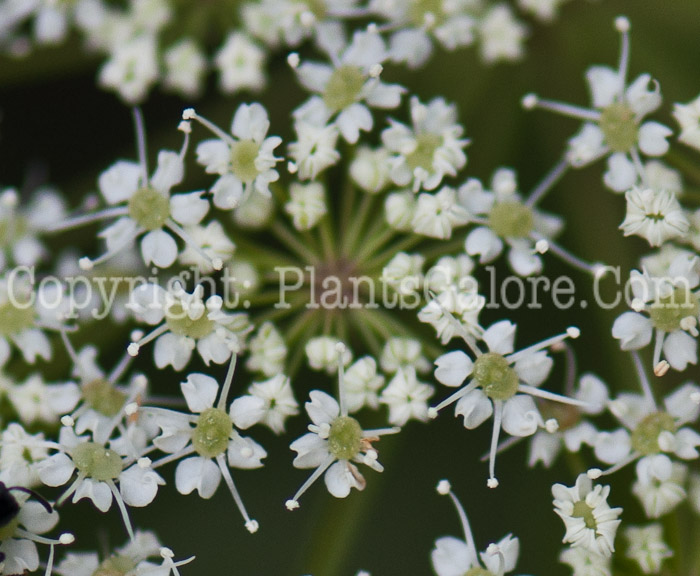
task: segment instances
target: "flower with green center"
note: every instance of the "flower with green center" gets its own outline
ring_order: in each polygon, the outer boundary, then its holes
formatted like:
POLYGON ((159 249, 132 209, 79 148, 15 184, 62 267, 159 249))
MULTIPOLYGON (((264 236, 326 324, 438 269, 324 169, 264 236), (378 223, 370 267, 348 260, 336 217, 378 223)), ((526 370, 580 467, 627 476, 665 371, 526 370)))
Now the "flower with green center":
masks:
POLYGON ((182 370, 189 363, 195 346, 200 356, 205 363, 223 364, 242 349, 246 334, 251 330, 246 313, 236 313, 230 314, 223 311, 223 299, 216 295, 203 300, 203 285, 198 285, 192 293, 187 293, 179 282, 174 284, 168 291, 155 284, 141 285, 132 292, 130 303, 126 305, 146 322, 156 326, 150 333, 129 344, 128 353, 133 356, 138 355, 141 347, 155 339, 154 356, 156 365, 160 368, 170 365, 177 370, 182 370))
POLYGON ((336 345, 338 357, 338 382, 340 403, 324 392, 317 390, 310 391, 310 401, 305 404, 305 408, 312 422, 308 427, 309 432, 292 443, 289 448, 298 453, 293 462, 296 468, 315 468, 314 471, 293 497, 286 502, 287 509, 293 510, 299 507, 299 498, 315 481, 323 475, 328 491, 337 498, 344 498, 348 496, 352 488, 363 490, 366 484, 364 478, 354 463, 362 463, 380 472, 384 469, 377 461, 377 452, 372 443, 379 440, 381 435, 397 433, 399 428, 391 428, 375 430, 364 430, 355 418, 349 416, 344 398, 345 392, 343 356, 346 348, 341 342, 336 345))
POLYGON ((543 420, 532 396, 575 406, 589 407, 588 402, 548 392, 538 388, 548 376, 554 363, 544 350, 569 338, 578 338, 579 330, 572 327, 565 333, 548 339, 518 352, 514 352, 515 325, 506 320, 496 323, 484 331, 481 340, 488 347, 488 352, 482 352, 478 342, 466 333, 462 333, 462 338, 476 357, 474 361, 462 351, 453 351, 439 357, 435 362, 435 377, 442 384, 460 389, 428 411, 429 417, 436 418, 440 410, 456 402, 455 414, 464 416, 464 426, 469 429, 476 428, 494 414, 494 420, 490 453, 488 486, 494 488, 499 485, 495 475, 495 460, 501 426, 509 435, 523 437, 535 434, 540 427, 544 427, 543 420))
POLYGON ((442 480, 438 483, 437 490, 439 494, 449 496, 456 509, 462 528, 464 540, 450 536, 438 538, 431 553, 432 564, 437 576, 452 576, 456 574, 462 574, 466 576, 501 576, 514 570, 519 554, 519 539, 509 534, 498 542, 490 544, 485 551, 478 554, 467 516, 461 504, 451 489, 450 483, 446 480, 442 480))
MULTIPOLYGON (((190 374, 180 387, 191 415, 164 409, 145 407, 140 410, 150 416, 163 432, 152 443, 168 454, 161 461, 168 462, 181 459, 175 471, 175 486, 181 494, 188 494, 196 490, 202 498, 208 499, 213 496, 223 477, 244 519, 246 529, 252 533, 257 531, 258 523, 250 518, 235 486, 229 467, 251 469, 262 467, 262 460, 267 455, 264 449, 250 438, 241 436, 239 430, 245 429, 261 421, 264 415, 264 401, 258 397, 246 396, 234 400, 227 411, 226 406, 236 364, 236 355, 233 354, 221 391, 216 380, 209 376, 197 373, 190 374)), ((161 465, 157 460, 153 466, 161 465)))

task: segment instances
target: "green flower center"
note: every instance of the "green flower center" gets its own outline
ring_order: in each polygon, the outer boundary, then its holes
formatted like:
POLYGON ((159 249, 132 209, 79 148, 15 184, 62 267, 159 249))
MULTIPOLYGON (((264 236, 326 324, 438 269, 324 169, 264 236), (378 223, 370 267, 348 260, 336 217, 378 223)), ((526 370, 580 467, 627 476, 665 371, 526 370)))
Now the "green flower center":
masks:
POLYGON ((602 110, 599 125, 605 137, 605 141, 613 152, 628 152, 636 144, 638 136, 638 127, 634 112, 627 104, 621 103, 615 103, 602 110))
POLYGON ((639 452, 645 456, 657 454, 661 451, 658 441, 659 436, 662 432, 667 431, 672 433, 676 433, 676 425, 674 419, 670 414, 663 412, 659 412, 646 416, 632 433, 631 442, 633 449, 639 452))
POLYGON ((198 319, 191 319, 184 310, 181 303, 175 301, 168 309, 165 316, 166 323, 172 333, 189 337, 195 339, 200 339, 210 334, 214 330, 215 322, 209 319, 205 311, 198 319))
POLYGON ((89 477, 99 481, 104 481, 116 479, 122 471, 122 460, 120 456, 112 450, 105 448, 103 445, 91 442, 78 445, 73 449, 72 458, 77 469, 82 473, 89 477))
POLYGON ((430 173, 433 169, 433 162, 435 151, 442 145, 443 141, 442 137, 438 135, 430 133, 424 133, 417 136, 416 141, 416 146, 415 150, 406 156, 406 161, 412 172, 417 168, 421 168, 430 173))
POLYGON ((230 159, 232 171, 242 182, 247 183, 254 181, 260 173, 255 164, 260 148, 259 144, 252 140, 241 140, 231 145, 230 159))
POLYGON ((426 23, 426 15, 431 14, 435 19, 435 23, 438 24, 445 19, 445 14, 443 10, 443 0, 410 0, 410 5, 408 11, 408 17, 411 23, 417 27, 423 27, 426 23))
POLYGON ((82 385, 81 389, 84 400, 90 407, 104 416, 113 417, 120 413, 126 401, 127 396, 107 381, 103 379, 96 379, 82 385))
POLYGON ((213 458, 225 452, 228 447, 229 441, 233 431, 233 424, 230 417, 224 410, 217 408, 209 408, 201 413, 197 421, 192 437, 192 443, 195 450, 198 454, 206 458, 213 458))
POLYGON ((341 66, 333 72, 325 87, 323 98, 325 105, 332 111, 343 110, 358 100, 365 82, 365 78, 360 68, 356 66, 341 66))
POLYGON ((700 304, 697 297, 685 288, 677 288, 672 294, 651 304, 649 311, 651 320, 655 328, 667 332, 672 332, 678 330, 683 319, 690 316, 697 317, 700 313, 700 304))
MULTIPOLYGON (((34 326, 35 312, 33 306, 19 308, 13 305, 12 301, 8 301, 0 305, 0 334, 5 336, 19 333, 34 326)), ((24 305, 24 299, 16 303, 24 305)))
POLYGON ((534 225, 534 219, 532 209, 516 201, 506 201, 494 205, 489 216, 489 226, 495 234, 503 238, 524 238, 528 237, 532 230, 534 225))
POLYGON ((138 190, 133 194, 129 200, 128 205, 129 216, 142 227, 150 231, 162 228, 166 221, 170 215, 170 209, 169 198, 154 189, 146 187, 138 190))
POLYGON ((14 536, 15 532, 19 525, 19 519, 16 515, 14 518, 9 521, 6 525, 0 527, 0 542, 11 539, 14 536))
POLYGON ((350 460, 360 452, 363 432, 361 427, 357 420, 348 416, 342 416, 335 419, 331 425, 328 440, 328 448, 331 454, 340 460, 350 460))
POLYGON ((595 530, 597 527, 597 523, 593 513, 593 509, 584 501, 579 501, 574 504, 574 507, 572 515, 573 517, 582 518, 587 528, 595 530))
POLYGON ((125 556, 115 555, 103 561, 93 573, 92 576, 125 576, 133 571, 137 567, 131 558, 125 556))
POLYGON ((518 386, 518 377, 515 371, 501 354, 495 353, 487 353, 478 357, 475 362, 473 374, 475 379, 488 397, 494 400, 507 400, 516 394, 518 386))

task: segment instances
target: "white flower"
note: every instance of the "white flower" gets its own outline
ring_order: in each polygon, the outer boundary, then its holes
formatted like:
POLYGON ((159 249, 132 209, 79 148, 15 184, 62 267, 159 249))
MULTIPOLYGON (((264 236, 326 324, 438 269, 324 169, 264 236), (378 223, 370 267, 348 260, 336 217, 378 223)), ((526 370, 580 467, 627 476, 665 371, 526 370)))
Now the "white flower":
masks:
POLYGON ((578 337, 578 329, 570 328, 565 333, 514 353, 515 325, 506 320, 491 325, 480 338, 488 348, 488 353, 483 353, 471 337, 461 335, 465 342, 477 357, 474 361, 462 351, 453 351, 439 357, 435 362, 435 378, 444 385, 459 389, 428 412, 430 417, 437 417, 438 411, 456 402, 455 415, 464 417, 464 426, 469 429, 475 429, 493 415, 494 419, 490 455, 488 487, 494 488, 499 485, 495 475, 495 458, 501 426, 509 435, 523 437, 532 435, 545 424, 532 397, 539 397, 577 406, 588 406, 587 402, 543 391, 538 388, 551 372, 553 362, 545 350, 569 337, 578 337))
POLYGON ((291 216, 294 227, 298 230, 303 231, 313 228, 327 212, 324 186, 319 183, 313 182, 305 185, 295 182, 290 185, 289 191, 290 195, 290 201, 285 204, 285 212, 291 216))
POLYGON ((258 329, 257 333, 249 340, 249 355, 245 365, 249 370, 260 372, 267 377, 271 377, 283 371, 287 355, 287 349, 284 340, 279 332, 271 322, 265 322, 258 329))
POLYGON ((679 141, 700 150, 700 95, 696 99, 686 104, 674 104, 673 114, 681 129, 681 133, 678 137, 679 141))
POLYGON ((213 264, 224 263, 230 261, 235 251, 236 246, 229 238, 220 222, 213 220, 205 226, 198 225, 185 227, 185 231, 192 242, 186 245, 183 251, 179 254, 178 259, 180 263, 198 268, 202 274, 210 274, 216 270, 213 264))
POLYGON ((382 268, 381 282, 389 286, 402 296, 407 296, 415 294, 422 284, 422 268, 425 258, 419 254, 408 254, 404 252, 399 252, 382 268))
POLYGON ((390 120, 390 126, 382 132, 382 142, 392 155, 390 159, 392 181, 399 186, 411 185, 414 192, 437 189, 445 176, 455 177, 458 171, 465 166, 467 159, 463 151, 469 141, 461 138, 464 130, 457 122, 456 109, 439 97, 424 105, 414 96, 410 103, 412 127, 407 126, 394 120, 390 120))
POLYGON ((430 370, 431 366, 428 360, 423 354, 420 341, 415 339, 398 337, 393 337, 388 340, 384 346, 380 360, 380 364, 383 371, 390 374, 397 372, 400 368, 409 367, 413 367, 418 373, 425 374, 430 370))
POLYGON ((616 26, 622 37, 621 57, 618 70, 603 66, 590 67, 586 75, 592 97, 592 109, 586 109, 547 100, 540 100, 532 94, 523 101, 528 108, 539 107, 584 120, 584 124, 578 134, 569 140, 568 161, 573 167, 581 167, 608 155, 608 169, 604 177, 604 183, 615 192, 624 192, 645 178, 640 152, 648 156, 657 157, 665 155, 670 145, 666 140, 673 132, 667 127, 657 122, 643 122, 645 117, 660 107, 662 100, 658 84, 647 74, 643 74, 627 85, 627 70, 629 62, 629 22, 623 17, 616 20, 616 26))
POLYGON ((375 360, 370 356, 364 356, 356 361, 347 368, 344 378, 347 408, 349 413, 354 413, 366 406, 372 409, 377 409, 379 405, 379 390, 385 385, 385 379, 382 375, 377 373, 377 365, 375 360))
POLYGON ((617 529, 621 521, 619 517, 622 512, 622 508, 610 508, 607 501, 610 490, 609 486, 593 485, 591 479, 585 474, 580 474, 577 479, 574 487, 567 487, 561 484, 555 484, 552 488, 555 511, 565 523, 566 531, 563 542, 569 544, 573 547, 582 547, 593 553, 607 557, 611 556, 614 551, 614 542, 617 529))
POLYGON ((524 10, 530 12, 539 19, 545 22, 551 22, 557 15, 560 6, 569 0, 518 0, 518 5, 524 10))
POLYGON ((245 336, 251 329, 246 314, 242 313, 229 314, 223 311, 223 300, 218 296, 211 296, 204 302, 203 295, 203 285, 198 285, 192 293, 187 293, 178 281, 167 291, 156 284, 142 284, 132 292, 130 301, 127 305, 139 318, 151 325, 158 325, 152 332, 129 345, 128 351, 133 357, 138 354, 142 346, 155 339, 154 358, 157 366, 161 368, 170 365, 176 370, 181 370, 189 363, 194 347, 207 366, 211 362, 222 364, 243 348, 245 336))
POLYGON ((225 93, 231 94, 241 90, 259 91, 265 86, 266 82, 264 71, 266 56, 265 52, 245 34, 239 32, 235 32, 230 34, 215 57, 215 64, 220 74, 220 88, 225 93))
POLYGON ((527 28, 521 23, 516 20, 512 11, 507 4, 499 4, 491 8, 482 19, 479 25, 480 49, 481 56, 485 62, 490 63, 501 60, 512 61, 520 59, 523 54, 523 43, 527 33, 527 28))
POLYGON ((485 298, 478 293, 476 281, 474 281, 469 288, 461 290, 453 285, 442 291, 418 312, 418 319, 433 326, 442 344, 447 344, 452 338, 465 336, 472 337, 480 337, 484 330, 478 322, 479 315, 486 303, 485 298))
POLYGON ((685 465, 674 462, 664 454, 658 454, 641 458, 636 465, 637 480, 632 487, 632 491, 639 499, 648 517, 655 519, 671 512, 688 497, 684 487, 688 470, 685 465))
POLYGON ((450 239, 454 228, 467 224, 469 220, 469 214, 457 201, 456 191, 448 187, 443 187, 438 193, 434 194, 423 193, 419 195, 412 223, 412 228, 415 233, 438 239, 450 239))
POLYGON ((387 195, 385 202, 385 214, 387 222, 389 226, 399 231, 406 232, 411 230, 417 203, 414 192, 408 191, 396 192, 387 195))
POLYGON ((293 170, 297 172, 301 180, 314 180, 322 171, 338 162, 340 155, 336 148, 339 132, 336 124, 314 123, 304 120, 295 120, 294 127, 298 140, 289 144, 289 155, 294 161, 293 170))
POLYGON ((159 74, 158 65, 156 39, 150 34, 143 34, 115 47, 114 52, 100 70, 99 81, 100 85, 117 91, 126 102, 133 105, 143 100, 146 96, 148 91, 158 78, 159 74))
POLYGON ((478 554, 467 516, 460 502, 451 490, 448 480, 441 480, 437 487, 438 494, 449 495, 456 509, 461 522, 464 535, 464 540, 449 536, 436 539, 434 548, 431 552, 431 559, 433 567, 438 576, 462 576, 466 574, 485 574, 502 576, 515 569, 519 553, 519 539, 509 534, 496 543, 489 544, 485 551, 478 554))
POLYGON ((252 383, 248 390, 249 394, 257 399, 261 399, 263 403, 256 402, 255 409, 263 412, 259 421, 277 434, 285 432, 285 420, 290 416, 298 415, 298 404, 294 397, 289 378, 283 374, 277 374, 266 381, 252 383))
POLYGON ((234 115, 229 135, 191 109, 186 110, 183 117, 196 119, 216 135, 216 139, 202 141, 197 147, 197 162, 205 167, 206 172, 220 176, 212 187, 214 205, 225 210, 236 208, 243 198, 249 197, 254 191, 270 197, 269 185, 280 178, 275 166, 280 159, 272 153, 283 142, 279 136, 267 136, 270 124, 265 108, 257 103, 240 105, 234 115))
POLYGON ((161 434, 153 441, 154 446, 171 455, 165 457, 165 461, 181 459, 175 471, 175 482, 177 490, 184 495, 196 490, 202 498, 208 499, 213 496, 223 477, 245 521, 246 529, 252 533, 257 531, 258 523, 250 518, 241 500, 228 467, 244 469, 255 469, 263 466, 261 460, 268 455, 261 446, 250 438, 241 436, 236 428, 245 429, 262 420, 265 414, 263 399, 257 396, 245 396, 234 400, 226 412, 227 399, 236 365, 236 355, 232 358, 222 389, 213 377, 198 373, 190 374, 180 387, 191 414, 149 407, 140 409, 147 417, 151 417, 161 430, 161 434))
POLYGON ((428 384, 419 381, 416 376, 416 370, 412 367, 405 367, 398 370, 381 395, 380 402, 389 406, 389 423, 398 426, 403 426, 410 419, 415 419, 421 421, 428 421, 428 400, 434 395, 434 387, 428 384))
POLYGON ((204 84, 204 78, 207 68, 206 58, 201 48, 192 39, 183 39, 166 50, 164 56, 166 71, 164 82, 165 87, 188 97, 196 97, 201 94, 204 84))
POLYGON ((326 393, 316 390, 310 391, 310 401, 305 403, 305 408, 312 422, 308 427, 309 432, 291 443, 290 448, 297 453, 293 463, 296 468, 316 468, 313 473, 292 498, 286 502, 286 506, 290 511, 299 507, 298 498, 323 474, 327 490, 337 498, 344 498, 348 496, 352 488, 363 490, 366 481, 354 463, 362 463, 380 472, 384 469, 377 460, 378 454, 372 443, 379 440, 382 435, 395 433, 400 430, 396 428, 373 430, 363 430, 356 419, 349 416, 345 396, 346 392, 344 381, 345 346, 339 342, 336 346, 336 365, 338 370, 339 392, 340 403, 326 393))
POLYGON ((351 42, 339 54, 331 48, 330 56, 333 66, 317 62, 303 62, 296 70, 299 80, 306 89, 318 95, 313 97, 295 111, 294 115, 296 119, 317 118, 332 119, 344 139, 353 145, 358 141, 361 131, 371 131, 374 124, 369 107, 384 109, 396 108, 400 104, 401 96, 406 90, 397 84, 384 84, 379 78, 382 63, 387 57, 386 47, 379 33, 367 31, 356 31, 351 42))
POLYGON ((36 465, 48 456, 48 452, 43 432, 35 435, 28 434, 19 423, 9 423, 0 436, 1 440, 0 447, 0 481, 7 486, 22 486, 28 488, 32 488, 40 483, 36 465))
MULTIPOLYGON (((310 367, 314 370, 320 371, 323 370, 328 374, 334 373, 338 368, 338 356, 337 347, 340 343, 339 339, 323 336, 310 339, 306 344, 305 351, 310 367)), ((343 347, 342 358, 342 362, 343 366, 347 366, 352 360, 352 353, 347 347, 343 347)))
POLYGON ((564 563, 570 566, 573 571, 572 576, 612 576, 611 565, 611 558, 597 554, 581 547, 570 547, 563 550, 559 557, 560 562, 564 563))
POLYGON ((644 238, 654 247, 660 246, 670 239, 682 237, 689 231, 689 223, 674 193, 663 190, 656 190, 649 188, 640 188, 634 187, 626 193, 627 210, 625 219, 620 226, 625 236, 636 235, 644 238))
POLYGON ((355 183, 366 192, 374 194, 378 193, 385 189, 390 181, 390 172, 388 163, 389 155, 388 151, 382 147, 372 149, 366 146, 361 146, 358 149, 353 160, 350 165, 349 173, 355 183))
POLYGON ((624 534, 629 543, 625 555, 629 558, 637 562, 645 574, 657 574, 660 570, 664 559, 669 558, 673 556, 673 552, 663 540, 663 527, 659 524, 651 524, 641 527, 631 526, 625 527, 624 534))
POLYGON ((80 391, 75 383, 69 382, 63 383, 47 384, 39 374, 32 374, 24 383, 15 385, 8 391, 8 398, 24 424, 34 424, 39 422, 57 425, 61 416, 72 411, 80 399, 80 391))
POLYGON ((494 172, 491 184, 492 191, 484 189, 480 181, 472 178, 459 188, 460 202, 471 215, 479 217, 484 224, 478 226, 469 232, 465 241, 465 252, 471 256, 478 256, 481 264, 494 261, 503 252, 504 246, 508 246, 508 264, 519 276, 528 276, 542 272, 543 263, 535 248, 538 241, 544 241, 549 245, 554 245, 553 240, 562 228, 562 222, 560 218, 542 211, 526 203, 517 192, 516 174, 512 169, 500 168, 494 172))

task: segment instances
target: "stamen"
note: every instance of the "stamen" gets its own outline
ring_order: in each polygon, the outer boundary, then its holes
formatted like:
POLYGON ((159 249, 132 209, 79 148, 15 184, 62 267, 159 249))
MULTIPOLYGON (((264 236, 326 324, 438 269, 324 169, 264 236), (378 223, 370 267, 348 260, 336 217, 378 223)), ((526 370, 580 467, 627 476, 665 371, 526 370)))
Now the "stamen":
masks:
POLYGON ((616 472, 625 467, 636 460, 640 457, 639 453, 635 451, 630 454, 622 460, 609 468, 605 470, 601 470, 597 468, 590 469, 587 473, 588 477, 594 480, 599 478, 602 476, 606 476, 616 472))
POLYGON ((116 218, 128 215, 128 206, 117 206, 102 210, 98 212, 74 217, 57 223, 46 228, 45 233, 53 233, 71 229, 103 220, 116 218))
POLYGON ((543 179, 530 194, 525 203, 526 207, 533 207, 543 198, 562 177, 568 169, 570 165, 566 158, 562 158, 554 167, 543 179))
POLYGON ((619 77, 620 91, 618 95, 620 102, 624 98, 629 62, 630 43, 629 36, 630 22, 626 17, 620 16, 615 19, 615 27, 621 34, 621 44, 618 71, 619 77))
POLYGON ((222 140, 231 145, 235 144, 236 142, 230 135, 223 131, 223 130, 207 119, 201 116, 193 109, 189 108, 183 112, 183 119, 193 119, 198 121, 202 125, 213 133, 222 140))
POLYGON ((127 351, 122 357, 118 363, 112 371, 108 376, 107 380, 109 383, 114 385, 122 376, 125 373, 132 361, 133 357, 127 351))
POLYGON ((566 332, 547 339, 512 354, 505 356, 505 359, 511 364, 523 357, 531 354, 540 350, 548 348, 557 344, 569 338, 575 339, 580 336, 580 330, 575 327, 568 327, 566 332))
POLYGON ((158 337, 162 334, 168 331, 169 327, 166 323, 164 323, 154 329, 148 334, 144 336, 136 342, 132 342, 128 345, 127 350, 128 354, 133 357, 138 355, 142 346, 150 342, 158 337))
POLYGON ((109 487, 113 495, 122 516, 124 523, 126 529, 131 541, 134 542, 135 538, 133 530, 128 514, 127 510, 121 495, 115 484, 113 480, 106 480, 105 482, 109 487))
POLYGON ((505 572, 505 560, 504 555, 499 546, 495 543, 491 543, 487 548, 486 553, 491 556, 498 556, 498 567, 495 576, 503 576, 505 572))
POLYGON ((335 347, 336 348, 338 368, 338 390, 340 410, 340 415, 346 417, 348 413, 345 398, 344 371, 343 357, 347 348, 342 342, 338 342, 335 347))
MULTIPOLYGON (((497 449, 496 454, 500 454, 510 448, 514 446, 526 438, 524 437, 512 436, 507 439, 499 444, 497 449)), ((480 459, 481 462, 485 462, 489 460, 489 454, 487 451, 480 459)))
MULTIPOLYGON (((194 446, 190 446, 178 452, 173 453, 163 457, 157 460, 151 464, 151 469, 155 469, 162 466, 178 460, 178 459, 186 457, 195 452, 194 446)), ((167 413, 172 413, 168 409, 163 411, 167 413)), ((155 409, 149 408, 148 411, 154 410, 155 409)))
POLYGON ((656 368, 659 364, 661 359, 661 355, 664 341, 666 334, 665 332, 657 329, 655 331, 655 343, 654 347, 652 365, 656 368))
POLYGON ((245 521, 245 527, 251 534, 257 532, 259 526, 258 522, 250 518, 235 485, 232 477, 225 460, 224 454, 220 454, 216 457, 216 461, 222 473, 224 479, 230 491, 239 510, 245 521))
POLYGON ((595 405, 585 401, 567 397, 531 386, 523 384, 518 384, 518 391, 527 394, 548 400, 570 405, 580 407, 592 409, 595 405))
POLYGON ((139 227, 124 239, 125 240, 118 245, 113 247, 101 256, 93 260, 88 257, 84 257, 79 260, 79 265, 82 270, 90 270, 94 268, 94 266, 99 265, 110 259, 132 244, 137 237, 145 231, 143 228, 139 227))
POLYGON ((291 511, 296 509, 300 506, 298 500, 309 487, 326 471, 335 460, 335 456, 329 455, 325 461, 312 473, 298 490, 292 499, 286 501, 285 505, 287 509, 291 511))
POLYGON ((635 366, 640 384, 645 397, 649 404, 653 407, 654 411, 658 411, 657 407, 651 386, 641 360, 637 351, 631 351, 631 355, 635 366))
POLYGON ((462 527, 466 542, 471 558, 471 565, 478 565, 478 555, 467 515, 463 507, 451 489, 449 482, 443 479, 438 485, 438 491, 440 494, 449 496, 457 512, 462 527))
POLYGON ((81 482, 85 480, 86 476, 84 473, 79 473, 76 479, 64 493, 59 496, 54 505, 54 508, 61 506, 76 490, 78 486, 81 482))
POLYGON ((538 234, 534 233, 530 236, 533 240, 538 241, 543 239, 547 241, 549 250, 566 263, 576 269, 595 276, 605 269, 604 265, 600 263, 591 263, 575 256, 553 240, 548 238, 544 238, 538 234))
POLYGON ((533 94, 527 94, 522 101, 523 107, 530 110, 537 108, 548 110, 559 114, 587 121, 599 122, 601 116, 600 112, 556 101, 546 99, 542 99, 533 94))
POLYGON ((473 379, 470 383, 451 395, 434 407, 429 408, 428 413, 429 418, 433 419, 437 417, 438 412, 461 398, 473 390, 478 386, 478 382, 473 379))
POLYGON ((145 187, 148 182, 148 174, 147 151, 146 144, 145 129, 142 114, 139 107, 134 107, 132 110, 134 121, 137 140, 137 146, 142 180, 141 185, 145 187))
POLYGON ((499 436, 502 422, 503 408, 503 401, 499 400, 494 400, 494 421, 493 425, 489 461, 489 478, 487 481, 487 486, 492 489, 498 487, 499 483, 495 476, 495 462, 499 436))
POLYGON ((225 410, 226 402, 228 396, 235 371, 237 360, 237 354, 232 354, 228 369, 217 405, 217 409, 225 410))

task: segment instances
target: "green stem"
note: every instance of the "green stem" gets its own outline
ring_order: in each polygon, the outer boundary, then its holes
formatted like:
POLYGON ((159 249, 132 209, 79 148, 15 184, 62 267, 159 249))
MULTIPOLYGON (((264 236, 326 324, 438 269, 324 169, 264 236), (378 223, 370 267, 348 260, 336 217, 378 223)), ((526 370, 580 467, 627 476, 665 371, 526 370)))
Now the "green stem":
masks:
POLYGON ((411 249, 425 239, 418 235, 411 235, 393 244, 382 252, 375 256, 370 260, 364 264, 363 269, 369 274, 382 268, 390 259, 394 255, 400 252, 411 249))
MULTIPOLYGON (((347 227, 347 233, 343 235, 341 244, 342 248, 342 252, 344 256, 349 256, 354 253, 357 248, 356 243, 361 231, 364 229, 368 215, 374 203, 374 196, 368 194, 364 194, 360 203, 359 209, 355 215, 353 225, 347 227)), ((350 222, 349 213, 343 214, 343 222, 350 222)))
POLYGON ((318 254, 308 246, 304 245, 281 221, 275 220, 271 226, 271 230, 276 237, 293 251, 304 261, 312 263, 318 262, 320 258, 318 254))

